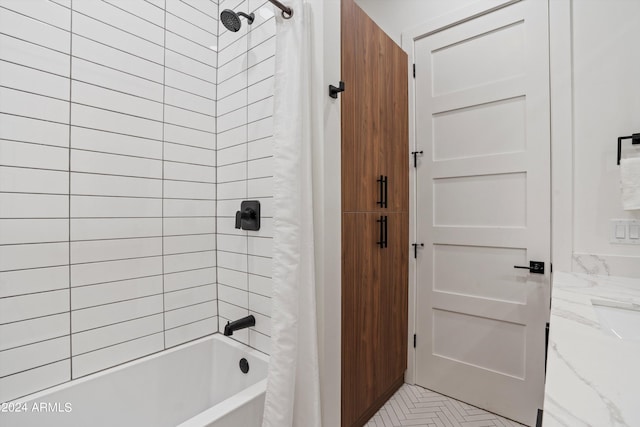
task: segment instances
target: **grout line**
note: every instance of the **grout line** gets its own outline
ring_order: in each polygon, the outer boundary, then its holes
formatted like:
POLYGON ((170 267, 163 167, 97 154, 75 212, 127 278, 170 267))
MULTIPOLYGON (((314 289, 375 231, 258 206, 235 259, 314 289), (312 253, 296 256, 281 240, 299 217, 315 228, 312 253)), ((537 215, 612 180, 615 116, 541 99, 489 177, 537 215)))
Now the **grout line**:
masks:
POLYGON ((45 49, 64 55, 70 55, 70 53, 69 53, 55 49, 51 47, 40 44, 36 42, 25 39, 22 38, 11 34, 0 31, 0 36, 3 36, 11 38, 26 43, 45 49))
MULTIPOLYGON (((167 11, 167 14, 171 15, 178 19, 184 23, 207 33, 212 36, 216 37, 217 40, 217 35, 212 33, 206 29, 200 26, 195 24, 191 21, 186 18, 174 13, 167 11)), ((171 30, 167 29, 166 31, 176 35, 188 41, 203 47, 207 48, 209 47, 193 40, 187 38, 171 30)), ((215 20, 215 21, 217 25, 217 20, 215 20)))
POLYGON ((259 274, 251 272, 249 272, 238 270, 231 268, 223 266, 219 266, 218 268, 221 268, 226 270, 231 271, 238 273, 245 273, 249 275, 247 276, 254 276, 261 277, 267 279, 272 279, 272 277, 259 274))
POLYGON ((68 172, 72 174, 87 175, 99 176, 116 177, 136 179, 141 179, 157 181, 161 181, 178 182, 200 184, 215 184, 215 182, 201 181, 178 179, 164 179, 161 177, 141 176, 118 174, 112 174, 101 172, 95 172, 61 169, 56 169, 37 167, 0 164, 0 167, 22 169, 45 171, 54 172, 68 172))
MULTIPOLYGON (((67 261, 69 265, 68 267, 69 283, 69 346, 70 380, 73 379, 73 341, 71 332, 72 330, 72 312, 73 304, 71 288, 72 287, 71 246, 71 234, 72 228, 71 214, 72 210, 71 185, 72 180, 71 165, 72 155, 71 157, 72 137, 71 127, 72 119, 72 84, 71 84, 73 65, 73 38, 69 35, 69 136, 68 159, 68 210, 69 219, 68 220, 68 257, 67 261)), ((73 34, 73 0, 70 0, 70 8, 69 12, 70 18, 70 34, 73 34)))
MULTIPOLYGON (((72 244, 75 243, 98 242, 150 239, 170 237, 206 236, 215 234, 215 232, 208 232, 206 233, 176 234, 166 235, 148 235, 117 237, 107 237, 88 239, 74 239, 55 241, 22 242, 14 243, 1 244, 0 247, 26 246, 43 245, 58 245, 66 243, 72 244)), ((217 249, 206 249, 208 250, 203 250, 188 252, 183 252, 167 254, 165 255, 177 255, 193 253, 208 252, 217 249)), ((155 256, 144 256, 142 257, 136 257, 117 259, 118 260, 137 259, 155 257, 155 256)), ((198 218, 203 218, 212 219, 216 217, 182 217, 187 219, 198 218)), ((93 263, 95 262, 90 262, 86 263, 71 263, 71 265, 76 265, 93 263)), ((137 219, 161 219, 156 217, 154 218, 134 218, 137 219)), ((113 218, 91 218, 91 220, 96 219, 115 219, 113 218)), ((0 272, 11 271, 13 270, 0 270, 0 272)), ((114 261, 114 260, 99 261, 104 262, 114 261)), ((169 217, 173 219, 177 217, 169 217)), ((163 256, 161 254, 156 256, 163 256)))
POLYGON ((163 311, 157 312, 123 320, 94 327, 77 331, 71 333, 74 335, 88 332, 93 331, 100 329, 125 323, 150 317, 156 316, 162 314, 163 311))
MULTIPOLYGON (((251 87, 264 82, 269 79, 275 77, 272 75, 270 75, 266 77, 256 81, 250 84, 246 87, 240 89, 222 97, 217 99, 218 102, 222 100, 226 99, 234 95, 243 90, 251 88, 251 87)), ((266 62, 266 59, 265 61, 262 62, 266 62)))
POLYGON ((58 77, 69 80, 69 76, 63 75, 52 71, 46 70, 29 65, 12 61, 4 58, 0 58, 0 62, 2 62, 25 68, 58 77))
POLYGON ((146 334, 122 341, 94 349, 80 353, 75 354, 71 357, 77 357, 92 353, 110 348, 120 345, 128 343, 141 339, 156 335, 164 332, 161 330, 147 334, 146 334))
MULTIPOLYGON (((26 369, 2 376, 0 376, 0 380, 4 379, 11 376, 21 374, 40 368, 47 366, 64 361, 68 359, 71 359, 71 357, 66 357, 61 359, 60 359, 50 362, 39 365, 26 369)), ((68 380, 63 381, 68 383, 68 380)))
MULTIPOLYGON (((215 197, 216 201, 214 206, 216 219, 215 230, 215 237, 214 235, 216 249, 215 254, 215 262, 216 298, 216 314, 218 318, 217 321, 217 331, 220 332, 220 319, 219 315, 220 311, 219 304, 219 294, 218 290, 219 276, 219 256, 218 258, 219 243, 218 232, 219 234, 218 223, 219 205, 218 198, 219 194, 218 189, 218 176, 219 158, 217 154, 218 146, 218 136, 219 132, 218 125, 218 95, 219 65, 219 51, 216 54, 216 101, 214 106, 216 119, 215 118, 216 138, 215 144, 216 154, 216 167, 214 171, 216 186, 216 192, 215 197)), ((220 41, 220 20, 218 20, 216 27, 217 44, 219 45, 220 41)), ((219 15, 220 11, 220 5, 216 3, 216 15, 219 15)))
MULTIPOLYGON (((269 99, 269 98, 273 98, 274 95, 270 95, 268 96, 251 102, 247 102, 247 104, 242 106, 226 112, 222 114, 218 117, 216 118, 223 118, 223 117, 228 115, 239 111, 246 108, 248 109, 251 106, 259 103, 269 99)), ((269 115, 262 118, 271 117, 272 117, 272 114, 269 115)), ((234 129, 235 128, 230 128, 226 130, 234 129)))
POLYGON ((209 316, 201 319, 189 322, 170 328, 167 329, 167 331, 173 330, 179 328, 201 322, 211 319, 215 318, 218 316, 216 315, 212 315, 214 316, 209 316))
POLYGON ((163 347, 166 351, 166 300, 165 277, 165 248, 164 244, 165 236, 164 204, 165 188, 165 161, 165 133, 166 125, 165 121, 166 109, 166 85, 166 44, 167 10, 167 0, 164 0, 164 28, 163 35, 164 39, 163 54, 164 55, 163 60, 164 64, 163 71, 163 106, 162 153, 162 201, 161 205, 162 227, 162 239, 161 243, 162 263, 162 273, 163 317, 163 325, 162 329, 163 339, 163 347))
MULTIPOLYGON (((246 119, 245 132, 245 140, 249 140, 249 106, 245 110, 246 119)), ((246 271, 249 272, 249 257, 248 253, 249 243, 248 231, 245 234, 245 244, 247 249, 246 260, 246 271)), ((245 175, 246 179, 245 184, 245 195, 249 196, 249 168, 245 166, 245 175)), ((246 51, 247 63, 249 56, 249 45, 248 30, 246 40, 246 51)), ((246 292, 246 309, 249 310, 250 302, 249 292, 246 292)), ((248 88, 249 71, 248 73, 248 69, 245 75, 246 80, 244 86, 248 88)), ((246 104, 249 104, 249 90, 247 89, 245 93, 246 104)), ((251 334, 247 332, 248 345, 251 346, 251 334)), ((248 160, 248 149, 245 152, 245 160, 248 160)), ((248 287, 248 274, 246 274, 247 285, 248 287)), ((216 249, 220 252, 219 248, 216 249)))
MULTIPOLYGON (((257 292, 235 286, 229 285, 225 283, 219 283, 217 284, 226 287, 231 288, 238 291, 248 292, 250 294, 256 295, 261 297, 268 298, 269 300, 273 299, 271 295, 267 295, 257 292)), ((224 302, 228 302, 221 298, 217 298, 220 300, 224 302)), ((261 315, 262 313, 257 312, 261 315)), ((271 317, 269 316, 265 315, 267 317, 271 317)))
MULTIPOLYGON (((207 287, 212 286, 216 286, 216 283, 212 282, 210 283, 200 284, 198 285, 190 286, 169 291, 164 292, 167 294, 174 294, 180 292, 189 291, 195 289, 207 287)), ((173 311, 200 304, 213 301, 216 299, 211 299, 209 300, 204 300, 197 303, 184 305, 177 307, 165 311, 168 312, 173 311)), ((212 268, 214 267, 209 267, 212 268)))
MULTIPOLYGON (((25 347, 32 345, 44 343, 44 342, 56 340, 62 338, 69 337, 70 335, 65 333, 65 334, 48 338, 36 341, 30 342, 26 344, 22 344, 12 347, 10 347, 0 350, 0 353, 17 349, 25 347)), ((48 317, 50 316, 43 316, 40 318, 48 317)))
MULTIPOLYGON (((253 257, 265 259, 273 259, 272 257, 268 256, 258 255, 252 254, 245 252, 238 252, 226 250, 218 249, 218 252, 223 252, 229 254, 246 256, 249 257, 253 257)), ((244 238, 246 237, 247 241, 247 245, 248 244, 249 236, 239 236, 239 237, 244 238)), ((247 257, 247 261, 248 263, 248 259, 247 257)))
POLYGON ((113 7, 122 11, 132 16, 144 21, 157 27, 161 29, 163 29, 162 25, 157 24, 130 11, 122 7, 118 6, 110 1, 108 0, 102 0, 102 2, 108 4, 113 7))
MULTIPOLYGON (((208 16, 208 17, 212 18, 218 22, 219 22, 219 19, 216 17, 212 16, 196 7, 182 0, 180 0, 180 2, 196 10, 204 15, 208 16)), ((216 37, 218 33, 219 35, 219 32, 217 32, 216 37)), ((218 6, 218 4, 215 5, 218 6)))
POLYGON ((71 312, 69 310, 65 310, 65 311, 50 313, 42 316, 38 316, 9 321, 9 322, 0 323, 0 326, 4 326, 18 323, 27 321, 40 319, 44 317, 50 317, 58 315, 63 315, 71 312))
MULTIPOLYGON (((33 292, 29 292, 16 294, 5 295, 0 297, 0 300, 5 300, 13 298, 28 296, 32 295, 36 295, 48 293, 57 292, 63 291, 71 289, 69 284, 65 284, 64 287, 48 289, 33 292)), ((46 317, 45 315, 41 317, 46 317)))
POLYGON ((163 295, 163 293, 154 293, 156 294, 151 294, 134 297, 130 298, 126 298, 111 302, 98 304, 76 308, 71 310, 73 312, 80 312, 93 309, 122 303, 127 302, 135 301, 139 301, 151 298, 158 296, 163 295))
MULTIPOLYGON (((0 9, 3 9, 12 13, 14 13, 30 20, 36 21, 40 23, 44 24, 48 26, 67 33, 71 33, 71 31, 66 29, 67 28, 60 27, 49 22, 44 21, 33 16, 28 15, 10 8, 3 5, 0 5, 0 9)), ((3 4, 7 4, 7 2, 3 2, 3 4)))
MULTIPOLYGON (((224 148, 217 149, 217 152, 223 151, 228 149, 235 148, 239 147, 243 145, 247 145, 247 149, 249 148, 249 144, 254 143, 265 142, 269 142, 272 146, 273 144, 273 136, 271 135, 269 136, 263 137, 245 142, 237 143, 239 144, 225 146, 224 148)), ((272 158, 273 155, 268 156, 272 158)))
MULTIPOLYGON (((71 148, 72 151, 86 152, 122 157, 134 158, 138 159, 162 162, 162 158, 147 157, 136 155, 127 154, 82 148, 71 148)), ((0 138, 0 142, 7 142, 19 144, 26 144, 64 150, 69 150, 68 146, 53 145, 44 143, 12 139, 0 138)), ((166 162, 193 166, 197 166, 209 168, 214 168, 217 166, 198 163, 189 162, 174 160, 163 160, 166 162)), ((273 157, 272 155, 268 156, 259 157, 249 160, 258 160, 266 158, 273 157)), ((24 166, 4 165, 8 167, 14 167, 29 168, 24 166)), ((55 168, 50 170, 56 170, 55 168)))

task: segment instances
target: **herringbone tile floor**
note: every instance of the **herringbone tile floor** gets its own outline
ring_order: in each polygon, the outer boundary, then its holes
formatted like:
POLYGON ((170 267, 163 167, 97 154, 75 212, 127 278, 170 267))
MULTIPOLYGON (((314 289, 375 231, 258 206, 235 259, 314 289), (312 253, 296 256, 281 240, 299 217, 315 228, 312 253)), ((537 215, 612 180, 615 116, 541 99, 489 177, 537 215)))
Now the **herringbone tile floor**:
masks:
POLYGON ((365 427, 386 427, 409 426, 440 427, 522 427, 522 425, 448 397, 414 385, 404 384, 368 422, 365 427))

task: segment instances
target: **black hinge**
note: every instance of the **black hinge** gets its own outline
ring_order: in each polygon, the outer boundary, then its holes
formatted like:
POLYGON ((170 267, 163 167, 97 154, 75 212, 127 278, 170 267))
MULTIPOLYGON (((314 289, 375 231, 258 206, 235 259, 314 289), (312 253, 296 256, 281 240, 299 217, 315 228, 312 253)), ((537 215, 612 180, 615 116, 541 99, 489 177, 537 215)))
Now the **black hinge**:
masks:
POLYGON ((413 340, 413 347, 416 348, 417 339, 417 335, 415 334, 414 333, 413 340))
POLYGON ((417 156, 419 155, 423 155, 424 153, 424 151, 412 151, 411 154, 413 157, 414 168, 417 168, 417 156))
POLYGON ((424 247, 424 243, 414 243, 412 244, 414 251, 414 258, 418 259, 417 258, 417 253, 418 247, 424 247))
POLYGON ((413 76, 415 79, 416 75, 416 65, 414 62, 413 67, 413 76))
POLYGON ((550 272, 553 273, 553 265, 554 264, 550 263, 550 272))

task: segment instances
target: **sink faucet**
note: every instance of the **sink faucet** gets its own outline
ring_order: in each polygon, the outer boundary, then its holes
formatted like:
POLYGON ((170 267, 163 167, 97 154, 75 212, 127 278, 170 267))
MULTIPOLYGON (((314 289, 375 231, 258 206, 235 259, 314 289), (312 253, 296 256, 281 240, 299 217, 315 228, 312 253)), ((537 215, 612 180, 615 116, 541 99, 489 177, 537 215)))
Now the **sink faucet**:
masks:
POLYGON ((229 336, 233 335, 233 331, 255 326, 256 323, 254 315, 250 315, 237 320, 231 322, 227 322, 224 329, 224 335, 229 336))

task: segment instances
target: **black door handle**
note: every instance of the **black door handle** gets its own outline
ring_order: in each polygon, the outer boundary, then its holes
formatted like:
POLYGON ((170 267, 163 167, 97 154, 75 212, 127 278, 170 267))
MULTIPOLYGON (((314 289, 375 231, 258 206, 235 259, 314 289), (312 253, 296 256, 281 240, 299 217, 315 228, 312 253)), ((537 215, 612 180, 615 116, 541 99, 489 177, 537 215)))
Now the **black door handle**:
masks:
POLYGON ((387 188, 388 184, 388 177, 386 176, 380 175, 376 182, 379 184, 379 200, 375 203, 382 208, 387 208, 387 202, 388 192, 387 188))
POLYGON ((544 274, 545 270, 545 264, 544 262, 536 261, 530 261, 530 265, 528 267, 526 266, 514 266, 514 268, 519 269, 525 269, 529 270, 530 273, 540 274, 544 274))
POLYGON ((381 248, 386 248, 388 247, 387 236, 387 216, 379 216, 381 217, 377 220, 375 221, 379 223, 379 241, 375 243, 381 248))

